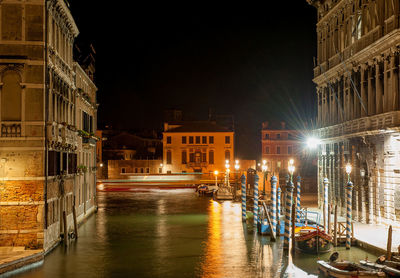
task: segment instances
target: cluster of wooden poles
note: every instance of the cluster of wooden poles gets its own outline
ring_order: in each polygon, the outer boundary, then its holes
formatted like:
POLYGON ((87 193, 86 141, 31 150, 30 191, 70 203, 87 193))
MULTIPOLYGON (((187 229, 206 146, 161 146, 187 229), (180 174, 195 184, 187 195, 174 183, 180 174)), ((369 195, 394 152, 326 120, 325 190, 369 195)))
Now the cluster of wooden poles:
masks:
MULTIPOLYGON (((297 191, 296 202, 292 204, 294 187, 291 177, 287 182, 286 189, 285 208, 284 243, 283 245, 284 249, 289 249, 290 241, 290 237, 294 238, 295 224, 296 219, 300 223, 300 211, 301 189, 301 178, 297 176, 297 184, 296 189, 297 191), (293 227, 291 235, 291 226, 293 227)), ((276 240, 277 228, 281 212, 281 188, 277 186, 277 178, 274 174, 271 178, 271 214, 270 216, 268 210, 266 210, 268 222, 269 222, 271 233, 271 240, 276 240)), ((253 223, 257 228, 259 215, 259 203, 258 184, 259 178, 256 174, 254 185, 254 194, 253 223)), ((242 220, 246 222, 246 176, 242 174, 241 179, 242 214, 242 220)))

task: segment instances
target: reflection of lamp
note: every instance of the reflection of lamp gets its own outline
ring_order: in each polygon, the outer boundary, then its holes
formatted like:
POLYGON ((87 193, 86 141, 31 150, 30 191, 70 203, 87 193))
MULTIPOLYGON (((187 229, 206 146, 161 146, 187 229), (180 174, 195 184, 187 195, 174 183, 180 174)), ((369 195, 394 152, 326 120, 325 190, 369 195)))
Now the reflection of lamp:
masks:
POLYGON ((226 170, 226 182, 227 186, 230 186, 229 181, 229 175, 230 169, 229 169, 230 167, 229 160, 224 161, 226 162, 225 166, 226 170))

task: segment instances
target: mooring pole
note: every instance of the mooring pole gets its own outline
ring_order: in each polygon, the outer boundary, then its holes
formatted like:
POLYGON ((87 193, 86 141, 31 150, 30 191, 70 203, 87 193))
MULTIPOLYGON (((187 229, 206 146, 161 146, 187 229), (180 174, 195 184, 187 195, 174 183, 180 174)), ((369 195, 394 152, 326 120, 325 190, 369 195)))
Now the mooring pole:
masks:
POLYGON ((242 208, 242 221, 245 222, 246 220, 246 176, 243 174, 241 177, 241 190, 242 208))
POLYGON ((296 190, 297 188, 296 197, 296 215, 297 223, 300 223, 300 218, 301 200, 301 178, 299 175, 297 178, 297 185, 296 190))
POLYGON ((337 244, 337 212, 338 208, 336 204, 335 206, 334 217, 334 245, 336 248, 337 244))
POLYGON ((281 227, 281 222, 280 218, 281 214, 281 189, 279 186, 277 189, 277 227, 276 232, 277 230, 277 235, 280 235, 281 227))
POLYGON ((271 179, 271 194, 272 212, 271 210, 272 218, 272 226, 271 228, 274 234, 276 234, 277 222, 276 213, 277 213, 276 209, 277 201, 276 203, 277 187, 277 178, 276 176, 272 176, 271 179))
POLYGON ((258 184, 259 178, 257 174, 255 175, 254 190, 254 208, 253 212, 254 218, 254 226, 257 226, 258 220, 258 215, 259 207, 258 202, 259 198, 258 189, 258 184))
POLYGON ((290 234, 292 206, 292 196, 294 187, 293 183, 291 179, 289 179, 286 189, 286 194, 285 213, 285 223, 284 238, 284 242, 283 247, 285 250, 289 250, 290 244, 290 234))
POLYGON ((328 223, 327 222, 328 204, 328 188, 329 182, 328 178, 324 178, 323 182, 324 184, 324 200, 323 213, 324 227, 324 231, 327 232, 327 227, 328 223))
POLYGON ((347 204, 346 223, 346 249, 350 249, 351 245, 351 231, 352 211, 352 193, 353 183, 349 180, 347 184, 347 204))
POLYGON ((392 225, 390 225, 388 231, 387 248, 386 260, 390 261, 392 256, 392 250, 391 252, 392 246, 392 225))

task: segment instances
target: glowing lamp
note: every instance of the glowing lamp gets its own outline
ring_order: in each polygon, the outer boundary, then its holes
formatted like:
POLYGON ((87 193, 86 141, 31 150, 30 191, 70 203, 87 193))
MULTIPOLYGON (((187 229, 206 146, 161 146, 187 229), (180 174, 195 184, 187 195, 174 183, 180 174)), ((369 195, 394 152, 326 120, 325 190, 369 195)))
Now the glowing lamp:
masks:
POLYGON ((219 173, 219 171, 215 170, 214 172, 214 176, 215 174, 217 176, 219 173))
POLYGON ((309 137, 311 138, 308 138, 306 143, 307 143, 308 148, 313 149, 315 149, 318 145, 319 143, 320 145, 320 139, 313 137, 309 137))
POLYGON ((349 162, 346 166, 346 172, 349 176, 351 174, 352 168, 351 164, 349 162))

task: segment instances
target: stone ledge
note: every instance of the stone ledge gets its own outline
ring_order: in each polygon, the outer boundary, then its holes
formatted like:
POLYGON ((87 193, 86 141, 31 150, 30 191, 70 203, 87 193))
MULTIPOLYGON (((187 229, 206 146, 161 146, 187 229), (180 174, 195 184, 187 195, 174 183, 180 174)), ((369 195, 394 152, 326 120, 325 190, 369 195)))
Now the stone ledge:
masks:
POLYGON ((15 252, 18 253, 14 255, 10 254, 12 256, 0 260, 0 275, 6 272, 12 271, 27 265, 32 264, 36 262, 42 261, 44 259, 44 255, 43 250, 25 250, 20 252, 15 252))

